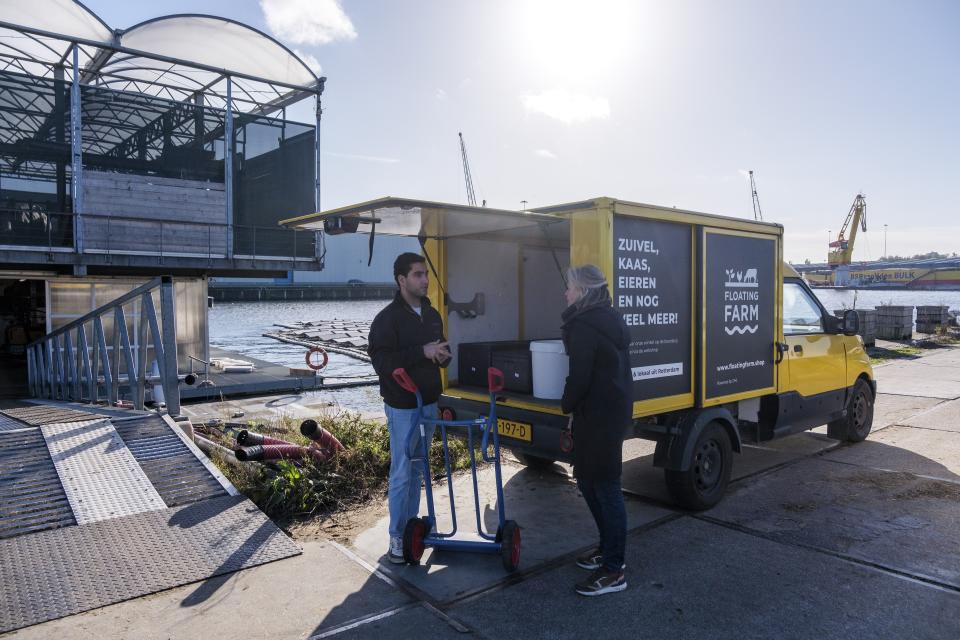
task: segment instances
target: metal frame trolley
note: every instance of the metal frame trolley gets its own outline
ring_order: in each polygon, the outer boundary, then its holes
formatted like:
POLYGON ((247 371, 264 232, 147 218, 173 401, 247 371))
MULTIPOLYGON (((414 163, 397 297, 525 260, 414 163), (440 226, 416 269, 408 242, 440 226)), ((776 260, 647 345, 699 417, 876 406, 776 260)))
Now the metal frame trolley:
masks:
POLYGON ((406 523, 403 538, 403 557, 409 564, 418 564, 426 547, 447 550, 499 554, 506 572, 514 572, 519 566, 521 538, 519 525, 515 521, 506 519, 501 467, 500 446, 496 414, 496 393, 503 389, 504 377, 500 370, 492 367, 488 369, 488 388, 490 396, 488 416, 469 420, 449 420, 423 417, 422 397, 416 385, 403 368, 394 369, 392 376, 402 388, 416 395, 418 410, 418 428, 412 429, 406 445, 413 464, 422 463, 428 512, 426 516, 412 518, 406 523), (477 533, 481 540, 456 538, 458 529, 448 442, 448 428, 464 429, 470 458, 477 533), (425 441, 426 425, 440 426, 450 504, 452 530, 443 534, 436 529, 437 520, 434 504, 429 456, 430 443, 425 441), (495 534, 484 531, 481 520, 476 457, 474 449, 475 428, 480 439, 480 453, 482 461, 494 465, 497 496, 498 528, 495 534), (492 432, 493 453, 487 455, 492 432))

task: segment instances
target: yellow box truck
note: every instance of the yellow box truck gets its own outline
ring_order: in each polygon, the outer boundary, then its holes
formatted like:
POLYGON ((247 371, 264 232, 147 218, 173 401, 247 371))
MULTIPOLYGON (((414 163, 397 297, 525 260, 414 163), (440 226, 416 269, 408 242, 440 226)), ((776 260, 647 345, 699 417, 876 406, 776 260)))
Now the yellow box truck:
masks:
POLYGON ((564 271, 569 264, 594 263, 606 273, 613 301, 631 330, 630 361, 633 377, 633 422, 627 435, 656 441, 653 464, 663 468, 668 489, 678 504, 691 509, 708 509, 720 500, 729 481, 734 454, 746 443, 760 443, 827 424, 830 437, 850 442, 862 441, 870 432, 876 389, 873 372, 859 336, 856 312, 840 318, 830 315, 799 275, 783 261, 783 229, 781 225, 603 198, 519 212, 390 197, 284 221, 283 225, 304 229, 323 229, 329 234, 370 232, 372 252, 377 234, 418 237, 433 275, 430 298, 443 317, 454 360, 446 371, 440 406, 449 417, 470 418, 485 411, 487 397, 473 371, 500 358, 512 382, 498 398, 499 432, 524 464, 536 465, 571 459, 568 419, 560 410, 556 380, 564 356, 554 353, 564 307, 564 271))

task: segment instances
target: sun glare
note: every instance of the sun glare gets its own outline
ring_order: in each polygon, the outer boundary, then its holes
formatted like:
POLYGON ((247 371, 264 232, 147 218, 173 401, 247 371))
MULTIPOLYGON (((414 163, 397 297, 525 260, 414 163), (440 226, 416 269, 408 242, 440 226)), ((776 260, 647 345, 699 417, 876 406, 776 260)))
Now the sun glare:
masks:
POLYGON ((519 4, 520 50, 523 57, 536 71, 564 76, 569 75, 590 76, 612 72, 619 65, 641 33, 640 14, 641 3, 628 0, 527 0, 519 4))

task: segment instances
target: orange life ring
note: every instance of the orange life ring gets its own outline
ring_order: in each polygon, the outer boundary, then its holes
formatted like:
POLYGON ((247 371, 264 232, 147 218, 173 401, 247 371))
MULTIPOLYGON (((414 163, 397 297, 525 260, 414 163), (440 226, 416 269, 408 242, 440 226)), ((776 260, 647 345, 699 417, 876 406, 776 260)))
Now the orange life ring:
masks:
POLYGON ((321 346, 313 346, 305 353, 305 361, 307 366, 316 371, 323 369, 328 363, 328 354, 321 346), (312 360, 311 356, 316 353, 319 353, 322 358, 321 362, 317 364, 312 360))

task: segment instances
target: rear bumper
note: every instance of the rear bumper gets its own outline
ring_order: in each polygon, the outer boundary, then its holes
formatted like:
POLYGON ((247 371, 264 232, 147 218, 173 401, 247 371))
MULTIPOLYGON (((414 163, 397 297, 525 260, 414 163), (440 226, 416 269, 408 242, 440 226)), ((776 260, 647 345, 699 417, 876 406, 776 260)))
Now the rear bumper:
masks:
MULTIPOLYGON (((517 451, 549 459, 571 462, 572 458, 569 453, 563 452, 560 447, 561 434, 568 424, 568 416, 545 413, 510 407, 497 404, 497 417, 504 419, 531 425, 532 435, 530 442, 501 435, 500 440, 501 446, 517 451)), ((440 409, 449 408, 456 412, 457 419, 471 419, 488 413, 489 407, 488 403, 442 395, 438 402, 440 409)))

